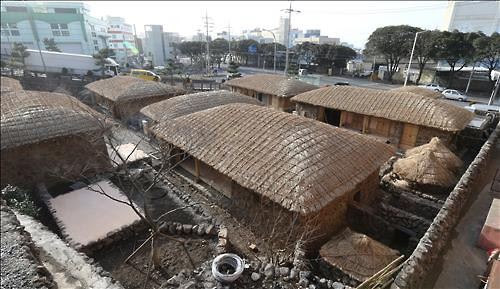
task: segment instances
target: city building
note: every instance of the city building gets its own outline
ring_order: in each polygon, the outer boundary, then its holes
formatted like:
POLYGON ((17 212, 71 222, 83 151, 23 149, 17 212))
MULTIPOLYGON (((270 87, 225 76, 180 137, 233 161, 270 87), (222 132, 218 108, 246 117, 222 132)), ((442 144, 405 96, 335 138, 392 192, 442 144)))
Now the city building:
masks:
POLYGON ((145 25, 144 30, 145 30, 144 47, 144 53, 146 57, 150 59, 154 66, 165 66, 166 62, 170 55, 170 51, 169 46, 167 48, 164 39, 163 25, 145 25))
POLYGON ((308 29, 304 34, 304 38, 313 37, 318 37, 322 34, 320 34, 320 29, 308 29))
POLYGON ((109 48, 114 51, 115 55, 114 58, 120 63, 128 63, 128 58, 138 53, 138 52, 135 46, 135 40, 133 30, 133 26, 126 23, 124 18, 120 17, 115 17, 107 16, 106 20, 108 25, 109 41, 109 48))
POLYGON ((288 35, 289 27, 289 18, 285 17, 280 17, 279 25, 278 30, 276 34, 279 43, 286 45, 287 33, 288 35))
POLYGON ((106 47, 108 35, 106 21, 90 16, 89 5, 79 2, 39 2, 17 1, 1 1, 1 53, 9 54, 13 43, 16 42, 21 43, 30 49, 46 49, 43 43, 44 39, 54 39, 57 46, 62 52, 91 55, 106 47))
POLYGON ((481 31, 489 36, 494 32, 500 32, 500 1, 448 1, 448 5, 443 26, 443 30, 452 31, 456 29, 463 32, 476 32, 481 31))
POLYGON ((259 28, 254 28, 256 29, 248 30, 243 30, 243 35, 244 39, 249 39, 254 40, 260 43, 273 43, 274 41, 274 37, 273 39, 272 34, 266 31, 259 28))
POLYGON ((293 42, 293 45, 302 44, 300 43, 308 42, 316 44, 322 44, 339 45, 340 43, 340 39, 338 38, 333 38, 326 36, 312 36, 308 37, 303 37, 291 38, 293 42))

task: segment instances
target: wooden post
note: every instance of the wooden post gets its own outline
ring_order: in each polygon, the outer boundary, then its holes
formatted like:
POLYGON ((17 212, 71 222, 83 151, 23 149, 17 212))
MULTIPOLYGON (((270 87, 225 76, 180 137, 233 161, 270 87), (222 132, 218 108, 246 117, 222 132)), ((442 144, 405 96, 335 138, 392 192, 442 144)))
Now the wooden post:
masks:
POLYGON ((194 158, 192 159, 194 159, 195 173, 195 182, 198 182, 200 178, 200 161, 198 159, 194 158))
POLYGON ((341 113, 340 116, 339 127, 343 127, 344 126, 345 116, 345 112, 343 111, 339 112, 341 113))
POLYGON ((368 132, 368 128, 370 116, 366 115, 364 115, 363 124, 362 133, 366 133, 368 132))

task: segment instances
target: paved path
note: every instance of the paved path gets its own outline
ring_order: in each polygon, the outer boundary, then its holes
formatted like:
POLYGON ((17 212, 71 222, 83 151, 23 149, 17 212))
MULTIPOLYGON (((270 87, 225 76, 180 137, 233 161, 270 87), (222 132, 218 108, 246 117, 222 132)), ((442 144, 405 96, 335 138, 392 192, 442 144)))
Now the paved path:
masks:
POLYGON ((477 195, 476 199, 470 201, 465 214, 459 222, 454 231, 454 236, 451 241, 451 245, 447 249, 442 258, 437 265, 436 273, 427 280, 421 288, 450 289, 462 289, 479 288, 479 279, 477 276, 484 274, 486 267, 487 255, 484 250, 476 246, 477 241, 484 222, 488 213, 493 198, 500 198, 500 187, 492 185, 496 182, 500 182, 500 141, 497 141, 495 148, 491 153, 491 157, 479 183, 472 195, 477 195), (493 181, 496 175, 497 180, 493 181))

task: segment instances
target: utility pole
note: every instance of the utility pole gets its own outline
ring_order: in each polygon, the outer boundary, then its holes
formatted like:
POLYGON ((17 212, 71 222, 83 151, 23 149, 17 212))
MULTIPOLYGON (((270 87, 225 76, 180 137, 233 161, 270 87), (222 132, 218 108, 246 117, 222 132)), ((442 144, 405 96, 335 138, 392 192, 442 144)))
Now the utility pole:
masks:
POLYGON ((473 67, 471 71, 467 85, 465 92, 465 93, 469 93, 468 92, 472 78, 472 77, 474 73, 475 66, 476 62, 475 64, 474 62, 473 67))
POLYGON ((210 57, 209 38, 209 28, 213 27, 213 23, 208 21, 210 19, 206 10, 206 14, 204 18, 206 31, 206 66, 207 64, 206 71, 208 75, 210 71, 210 57))
POLYGON ((229 22, 228 25, 228 26, 223 28, 227 28, 228 30, 228 50, 229 62, 231 62, 231 27, 229 22))
POLYGON ((290 40, 291 20, 291 13, 293 12, 300 13, 301 11, 292 9, 292 2, 290 1, 289 7, 290 8, 281 10, 288 13, 288 29, 286 37, 286 43, 285 41, 286 49, 285 66, 284 75, 286 76, 288 71, 289 61, 289 44, 290 40))
POLYGON ((405 79, 403 87, 404 86, 406 86, 409 77, 411 65, 412 64, 412 60, 416 44, 419 32, 420 33, 428 32, 428 30, 423 30, 425 31, 416 32, 412 49, 411 53, 407 70, 405 79))
POLYGON ((273 32, 270 30, 263 29, 263 31, 266 31, 271 33, 273 37, 274 43, 274 47, 273 64, 273 73, 276 74, 276 55, 277 45, 276 38, 274 32, 273 32))

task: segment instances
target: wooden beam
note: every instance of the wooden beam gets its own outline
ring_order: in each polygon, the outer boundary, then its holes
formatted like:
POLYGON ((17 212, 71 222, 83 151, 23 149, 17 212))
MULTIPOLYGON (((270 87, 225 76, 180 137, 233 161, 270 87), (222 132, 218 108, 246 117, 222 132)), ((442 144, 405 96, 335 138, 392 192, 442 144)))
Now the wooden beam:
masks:
POLYGON ((364 114, 363 123, 362 133, 368 133, 368 128, 370 117, 371 116, 365 115, 364 114))
POLYGON ((200 178, 200 161, 198 159, 194 158, 192 159, 194 159, 195 173, 195 181, 198 182, 200 178))

